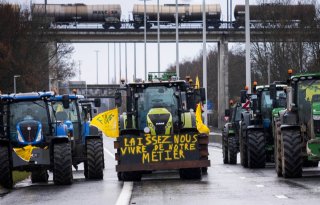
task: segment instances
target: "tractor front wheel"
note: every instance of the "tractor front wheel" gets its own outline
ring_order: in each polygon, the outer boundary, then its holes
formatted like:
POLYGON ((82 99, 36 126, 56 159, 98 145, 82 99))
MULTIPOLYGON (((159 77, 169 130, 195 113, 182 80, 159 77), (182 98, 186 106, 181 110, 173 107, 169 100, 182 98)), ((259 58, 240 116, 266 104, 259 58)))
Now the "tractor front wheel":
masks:
POLYGON ((9 147, 4 145, 0 145, 0 185, 6 188, 11 189, 13 186, 12 170, 11 167, 9 151, 9 147))

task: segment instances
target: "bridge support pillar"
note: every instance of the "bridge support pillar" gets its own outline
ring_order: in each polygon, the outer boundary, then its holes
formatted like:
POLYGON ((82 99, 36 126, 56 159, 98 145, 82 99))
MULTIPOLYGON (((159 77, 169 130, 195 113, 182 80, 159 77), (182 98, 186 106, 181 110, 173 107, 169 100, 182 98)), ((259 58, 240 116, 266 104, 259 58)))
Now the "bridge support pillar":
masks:
POLYGON ((57 42, 53 41, 49 42, 48 42, 47 46, 48 50, 48 80, 49 78, 48 82, 49 88, 48 90, 50 91, 54 88, 56 88, 58 92, 58 85, 59 82, 56 75, 53 71, 54 70, 53 68, 57 65, 58 61, 57 54, 57 42))
POLYGON ((224 39, 223 39, 218 42, 218 127, 219 129, 223 127, 225 122, 224 119, 224 111, 229 108, 229 102, 228 104, 229 98, 229 84, 228 80, 229 74, 229 69, 228 48, 228 43, 229 42, 224 39))

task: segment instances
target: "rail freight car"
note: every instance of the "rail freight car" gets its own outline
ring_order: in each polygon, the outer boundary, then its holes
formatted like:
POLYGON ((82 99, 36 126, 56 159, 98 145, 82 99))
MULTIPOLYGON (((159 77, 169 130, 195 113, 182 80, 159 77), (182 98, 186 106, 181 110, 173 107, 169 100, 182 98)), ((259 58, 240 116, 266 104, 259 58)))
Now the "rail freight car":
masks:
MULTIPOLYGON (((314 21, 316 14, 316 10, 314 5, 310 4, 287 5, 279 4, 263 4, 259 5, 250 5, 250 24, 257 26, 264 25, 262 26, 283 25, 297 25, 310 26, 314 21)), ((233 23, 234 28, 244 27, 245 23, 245 5, 236 5, 234 10, 234 14, 235 20, 233 23)))
MULTIPOLYGON (((178 20, 179 24, 186 23, 202 23, 202 5, 178 4, 178 20)), ((213 26, 211 27, 219 28, 221 24, 221 6, 218 4, 207 4, 206 7, 206 19, 207 27, 213 26)), ((159 5, 160 24, 168 24, 175 23, 176 8, 175 4, 166 4, 164 5, 159 5)), ((133 19, 133 26, 137 29, 144 25, 144 5, 135 4, 133 8, 133 13, 132 11, 133 19)), ((147 28, 151 28, 152 26, 157 24, 157 13, 158 5, 146 5, 147 28)))
POLYGON ((121 6, 118 4, 96 5, 74 4, 47 4, 45 7, 45 4, 33 4, 32 9, 32 19, 39 17, 40 18, 46 17, 47 21, 54 24, 59 25, 67 25, 75 23, 102 23, 103 28, 107 29, 111 27, 118 29, 121 27, 121 6))

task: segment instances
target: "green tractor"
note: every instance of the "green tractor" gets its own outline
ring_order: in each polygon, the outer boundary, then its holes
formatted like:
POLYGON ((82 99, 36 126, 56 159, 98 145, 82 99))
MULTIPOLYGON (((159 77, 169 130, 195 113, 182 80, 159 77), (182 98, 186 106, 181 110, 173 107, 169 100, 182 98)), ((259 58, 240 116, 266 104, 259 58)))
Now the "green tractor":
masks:
POLYGON ((225 111, 225 116, 229 118, 229 122, 227 122, 224 126, 222 133, 222 144, 223 160, 224 164, 237 164, 237 154, 239 151, 239 130, 240 126, 239 122, 241 121, 241 113, 246 111, 242 106, 240 103, 235 103, 237 104, 232 105, 232 108, 225 111))
MULTIPOLYGON (((303 166, 317 166, 320 159, 320 73, 304 73, 291 76, 292 71, 290 69, 289 72, 290 78, 288 79, 287 94, 287 106, 285 110, 279 112, 279 122, 277 123, 276 138, 275 142, 276 142, 276 171, 279 177, 282 176, 286 178, 295 178, 302 177, 303 169, 302 171, 303 166)), ((275 99, 274 88, 271 92, 271 97, 275 99)))
POLYGON ((186 82, 182 80, 171 79, 167 81, 151 78, 149 82, 131 83, 124 85, 120 92, 116 93, 115 100, 118 107, 122 105, 122 94, 125 96, 125 111, 120 117, 120 135, 114 143, 114 146, 117 151, 116 156, 117 163, 116 168, 119 180, 128 181, 135 181, 140 180, 143 173, 151 173, 158 170, 179 170, 180 177, 186 179, 199 179, 210 165, 208 158, 208 135, 199 133, 196 127, 196 121, 194 109, 195 101, 198 99, 197 94, 201 95, 201 101, 205 100, 204 89, 195 90, 186 82))
POLYGON ((286 98, 286 94, 284 90, 286 85, 278 82, 274 84, 276 97, 273 101, 270 97, 270 85, 260 86, 253 85, 253 94, 247 96, 246 92, 241 92, 241 102, 246 104, 246 99, 249 99, 250 103, 250 110, 241 113, 240 132, 239 132, 241 164, 245 167, 252 168, 264 168, 267 162, 274 162, 274 148, 273 125, 274 113, 285 107, 286 98))

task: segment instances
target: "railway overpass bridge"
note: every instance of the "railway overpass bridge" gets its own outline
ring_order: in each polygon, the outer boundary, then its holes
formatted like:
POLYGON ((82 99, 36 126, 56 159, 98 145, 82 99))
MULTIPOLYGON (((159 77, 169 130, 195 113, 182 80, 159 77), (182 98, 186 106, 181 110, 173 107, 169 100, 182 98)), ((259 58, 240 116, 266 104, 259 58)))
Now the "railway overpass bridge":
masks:
MULTIPOLYGON (((228 46, 229 43, 245 42, 245 30, 229 28, 230 29, 207 29, 207 42, 216 42, 218 46, 218 61, 217 59, 218 69, 218 125, 221 129, 224 123, 224 110, 229 107, 229 84, 228 79, 229 75, 228 46)), ((140 43, 144 42, 144 29, 111 29, 107 30, 101 29, 79 29, 69 28, 67 29, 52 29, 47 32, 48 39, 57 39, 51 43, 54 48, 57 44, 57 42, 80 43, 140 43)), ((272 29, 256 28, 251 30, 251 42, 281 42, 296 41, 296 39, 300 39, 300 41, 313 42, 319 42, 320 40, 319 29, 303 29, 305 30, 291 28, 285 29, 272 29)), ((189 43, 202 42, 202 28, 194 29, 179 29, 179 42, 189 43)), ((161 29, 161 43, 172 43, 176 41, 176 36, 175 29, 161 29)), ((157 42, 157 29, 147 29, 147 43, 153 43, 157 42)), ((97 88, 103 90, 106 88, 97 88)))

